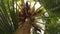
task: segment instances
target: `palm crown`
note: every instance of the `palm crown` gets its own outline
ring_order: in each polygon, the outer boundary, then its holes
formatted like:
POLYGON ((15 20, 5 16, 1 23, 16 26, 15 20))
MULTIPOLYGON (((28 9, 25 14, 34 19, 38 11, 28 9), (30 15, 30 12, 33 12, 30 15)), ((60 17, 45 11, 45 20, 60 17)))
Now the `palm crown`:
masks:
POLYGON ((60 18, 60 15, 59 14, 60 14, 60 5, 59 4, 60 4, 60 1, 59 0, 54 0, 52 1, 52 0, 30 0, 30 1, 28 0, 26 3, 24 3, 24 0, 0 0, 0 34, 30 34, 31 27, 33 30, 32 31, 33 31, 33 34, 38 34, 37 31, 42 32, 41 30, 45 31, 45 34, 59 34, 60 33, 60 29, 59 28, 60 28, 60 24, 59 23, 60 23, 59 18, 60 18), (47 23, 41 23, 41 22, 39 22, 41 24, 45 25, 45 30, 41 28, 41 26, 38 25, 37 23, 39 23, 36 21, 37 19, 42 19, 43 21, 47 23), (36 2, 39 2, 41 4, 41 7, 38 8, 38 9, 35 10, 35 5, 36 5, 36 2), (31 2, 33 2, 33 1, 35 2, 35 4, 33 5, 33 7, 31 7, 31 2), (20 4, 18 5, 18 1, 20 1, 20 4), (14 7, 15 4, 17 5, 14 7), (29 2, 30 2, 30 5, 29 2), (17 7, 17 6, 19 6, 17 7), (47 13, 49 13, 47 14, 47 13), (19 7, 19 8, 18 8, 19 7), (46 12, 47 12, 47 13, 46 12), (45 14, 46 14, 46 15, 45 14), (47 16, 46 16, 47 15, 47 16), (37 18, 36 17, 37 17, 37 18), (59 22, 59 23, 58 23, 59 22), (33 28, 32 27, 33 27, 33 28))

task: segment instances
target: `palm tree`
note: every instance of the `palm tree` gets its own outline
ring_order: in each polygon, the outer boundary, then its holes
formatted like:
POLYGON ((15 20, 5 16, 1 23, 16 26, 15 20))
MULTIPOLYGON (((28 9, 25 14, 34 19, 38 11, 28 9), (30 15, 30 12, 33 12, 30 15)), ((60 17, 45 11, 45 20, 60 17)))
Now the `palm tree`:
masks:
MULTIPOLYGON (((33 31, 33 34, 38 34, 37 31, 41 32, 41 30, 43 30, 42 27, 37 24, 38 22, 36 21, 37 19, 42 19, 44 22, 47 22, 45 24, 44 23, 41 23, 41 24, 44 24, 45 25, 45 30, 44 31, 45 31, 45 34, 59 34, 60 33, 60 29, 59 28, 60 28, 59 23, 57 23, 58 19, 60 18, 60 15, 59 14, 60 14, 60 6, 59 3, 60 3, 60 1, 59 0, 54 0, 52 1, 52 0, 30 0, 30 1, 28 0, 26 3, 24 3, 24 0, 0 0, 0 34, 30 34, 31 32, 30 31, 33 26, 33 30, 32 31, 33 31), (35 9, 35 6, 38 1, 41 4, 41 7, 38 8, 38 9, 35 9), (33 1, 36 3, 33 5, 33 7, 31 7, 31 3, 33 1), (20 4, 18 4, 18 1, 20 1, 20 4), (48 14, 45 13, 47 12, 48 14), (28 3, 30 3, 29 5, 28 3), (46 16, 46 15, 48 15, 46 16), (36 18, 36 17, 38 17, 36 18), (46 15, 45 14, 46 14, 46 15)), ((40 22, 39 22, 40 23, 40 22)))
MULTIPOLYGON (((40 9, 35 10, 35 6, 36 2, 32 8, 30 6, 28 3, 28 0, 25 4, 24 1, 25 0, 20 0, 21 1, 21 5, 19 6, 17 3, 19 0, 18 1, 16 0, 0 0, 1 1, 0 4, 0 19, 1 17, 0 21, 0 25, 1 23, 0 28, 0 33, 3 34, 30 34, 30 31, 31 27, 34 27, 34 30, 37 31, 37 30, 41 32, 41 29, 40 31, 41 28, 38 28, 36 25, 35 21, 35 17, 38 17, 40 15, 41 11, 40 9), (14 6, 16 4, 16 9, 14 6), (17 10, 17 5, 19 8, 17 10)), ((39 6, 39 8, 40 8, 40 7, 39 6)))

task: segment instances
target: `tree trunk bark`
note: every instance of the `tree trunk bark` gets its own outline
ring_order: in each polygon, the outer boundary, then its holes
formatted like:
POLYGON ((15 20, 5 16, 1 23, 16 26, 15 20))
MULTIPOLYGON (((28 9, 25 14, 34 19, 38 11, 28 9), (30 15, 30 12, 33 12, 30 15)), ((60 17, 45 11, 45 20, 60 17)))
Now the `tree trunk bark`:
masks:
POLYGON ((21 28, 20 26, 15 33, 16 34, 30 34, 31 24, 28 22, 23 23, 21 26, 20 24, 21 28))

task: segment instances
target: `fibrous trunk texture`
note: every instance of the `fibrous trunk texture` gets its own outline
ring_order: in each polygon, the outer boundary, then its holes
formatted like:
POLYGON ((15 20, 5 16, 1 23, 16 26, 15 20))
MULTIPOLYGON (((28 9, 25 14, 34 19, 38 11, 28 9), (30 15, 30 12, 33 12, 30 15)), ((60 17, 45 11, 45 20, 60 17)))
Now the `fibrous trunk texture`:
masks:
POLYGON ((22 25, 19 26, 22 26, 18 28, 15 34, 30 34, 31 24, 29 22, 24 22, 26 23, 22 23, 22 25))

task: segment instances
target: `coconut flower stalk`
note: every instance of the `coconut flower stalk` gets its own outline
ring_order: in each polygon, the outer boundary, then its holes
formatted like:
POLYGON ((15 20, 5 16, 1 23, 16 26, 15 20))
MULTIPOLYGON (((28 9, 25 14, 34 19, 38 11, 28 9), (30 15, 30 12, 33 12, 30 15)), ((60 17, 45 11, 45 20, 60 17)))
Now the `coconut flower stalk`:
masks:
POLYGON ((28 3, 28 2, 27 0, 26 4, 23 4, 21 5, 19 11, 20 9, 19 14, 19 19, 18 28, 15 34, 30 34, 30 31, 31 27, 34 27, 34 29, 40 31, 41 33, 40 29, 39 29, 33 25, 36 23, 34 23, 35 17, 36 17, 40 16, 40 12, 42 11, 38 10, 35 10, 35 6, 36 2, 32 8, 30 6, 28 3))

